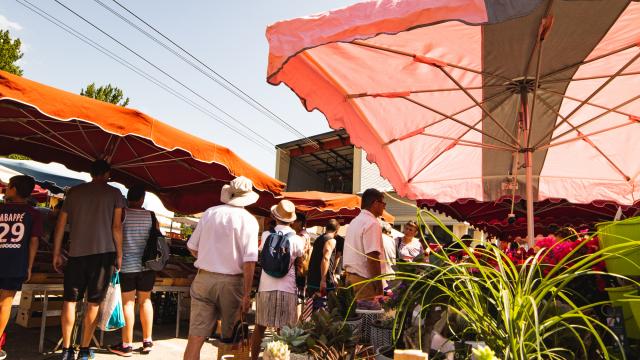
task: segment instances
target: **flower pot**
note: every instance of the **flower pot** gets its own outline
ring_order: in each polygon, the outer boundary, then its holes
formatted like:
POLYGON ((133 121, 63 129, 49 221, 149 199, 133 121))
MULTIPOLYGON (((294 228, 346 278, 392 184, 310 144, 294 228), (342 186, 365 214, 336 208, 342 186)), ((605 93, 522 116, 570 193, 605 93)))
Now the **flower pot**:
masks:
MULTIPOLYGON (((637 307, 636 303, 625 301, 618 301, 625 298, 627 294, 633 294, 636 292, 634 286, 628 285, 630 286, 625 286, 605 289, 608 293, 613 306, 622 307, 622 313, 626 336, 635 339, 640 339, 640 325, 634 318, 632 307, 637 307)), ((639 308, 637 312, 640 312, 639 308)))
POLYGON ((362 315, 361 338, 361 343, 365 344, 370 342, 371 327, 374 321, 379 319, 384 315, 384 310, 366 310, 356 309, 356 313, 362 315))
POLYGON ((624 296, 626 299, 635 300, 631 302, 627 302, 627 306, 629 307, 632 314, 632 318, 631 320, 635 322, 635 326, 640 329, 640 291, 634 291, 625 294, 624 296))
POLYGON ((384 347, 390 347, 392 344, 393 328, 383 327, 376 321, 371 325, 370 332, 370 342, 374 350, 384 347))
POLYGON ((391 346, 385 346, 376 350, 375 357, 376 360, 393 360, 394 354, 394 348, 391 346))
POLYGON ((353 337, 356 342, 359 342, 361 338, 362 330, 363 317, 361 315, 357 315, 356 317, 349 319, 348 319, 344 321, 345 325, 349 327, 352 331, 353 337))
MULTIPOLYGON (((597 224, 598 235, 600 240, 600 247, 604 249, 611 246, 627 242, 640 240, 640 217, 635 217, 620 221, 606 222, 597 224)), ((616 256, 612 256, 604 260, 608 272, 628 276, 640 276, 640 268, 635 264, 640 264, 640 246, 634 248, 625 250, 616 256)), ((620 253, 620 250, 615 251, 620 253)))

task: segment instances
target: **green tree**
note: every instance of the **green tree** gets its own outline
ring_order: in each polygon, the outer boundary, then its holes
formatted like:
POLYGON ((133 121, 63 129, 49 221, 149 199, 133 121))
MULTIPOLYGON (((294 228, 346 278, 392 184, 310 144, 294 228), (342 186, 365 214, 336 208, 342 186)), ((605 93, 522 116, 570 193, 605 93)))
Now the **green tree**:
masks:
POLYGON ((31 158, 27 156, 21 154, 17 154, 13 153, 15 154, 10 154, 7 156, 6 157, 10 159, 17 160, 31 160, 31 158))
POLYGON ((96 87, 96 83, 91 83, 85 88, 81 90, 80 95, 96 99, 102 101, 107 102, 121 106, 126 107, 129 103, 129 98, 124 99, 124 94, 122 90, 110 84, 103 86, 96 87))
POLYGON ((18 37, 14 40, 11 38, 8 30, 0 30, 0 70, 6 71, 15 75, 22 76, 23 70, 15 63, 23 57, 23 53, 20 51, 21 45, 21 41, 18 37))

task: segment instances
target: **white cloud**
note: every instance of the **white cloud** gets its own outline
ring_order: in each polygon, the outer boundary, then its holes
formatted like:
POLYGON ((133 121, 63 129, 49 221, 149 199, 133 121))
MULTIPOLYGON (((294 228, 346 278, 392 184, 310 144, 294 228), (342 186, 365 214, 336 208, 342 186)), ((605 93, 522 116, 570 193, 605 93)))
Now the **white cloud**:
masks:
POLYGON ((14 30, 19 31, 23 29, 23 28, 19 23, 11 21, 7 18, 4 15, 0 14, 0 29, 5 30, 14 30))

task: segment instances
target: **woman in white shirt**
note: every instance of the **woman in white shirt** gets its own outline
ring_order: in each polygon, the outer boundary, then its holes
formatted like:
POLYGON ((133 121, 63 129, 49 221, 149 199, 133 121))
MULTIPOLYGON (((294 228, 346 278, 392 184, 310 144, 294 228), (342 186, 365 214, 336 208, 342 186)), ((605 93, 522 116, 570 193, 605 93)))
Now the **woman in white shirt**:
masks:
POLYGON ((414 221, 409 221, 404 228, 404 236, 396 238, 397 246, 397 252, 396 257, 398 261, 413 262, 416 257, 425 253, 425 251, 421 241, 415 237, 418 231, 418 224, 414 221))

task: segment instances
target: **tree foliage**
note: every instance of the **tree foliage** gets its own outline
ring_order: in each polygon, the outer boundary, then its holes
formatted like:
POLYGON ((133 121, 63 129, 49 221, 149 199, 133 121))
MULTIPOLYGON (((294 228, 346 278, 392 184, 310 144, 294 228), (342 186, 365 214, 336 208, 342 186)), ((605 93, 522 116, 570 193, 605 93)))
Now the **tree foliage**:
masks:
POLYGON ((9 159, 16 160, 31 160, 31 158, 27 156, 21 154, 17 154, 13 153, 15 154, 10 154, 7 156, 5 156, 9 159))
POLYGON ((110 84, 103 86, 96 87, 96 83, 91 83, 85 88, 81 90, 80 95, 84 96, 125 107, 129 104, 129 98, 124 98, 124 94, 122 90, 110 84))
POLYGON ((23 54, 20 50, 22 44, 19 38, 13 40, 10 35, 8 30, 0 30, 0 69, 16 75, 22 76, 23 70, 15 63, 23 57, 23 54))

